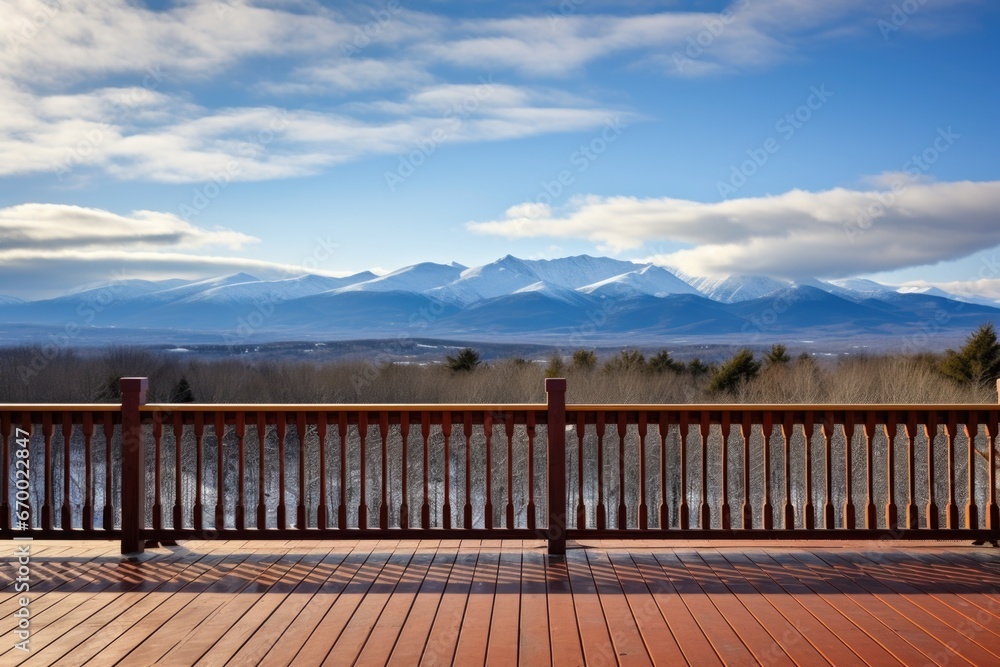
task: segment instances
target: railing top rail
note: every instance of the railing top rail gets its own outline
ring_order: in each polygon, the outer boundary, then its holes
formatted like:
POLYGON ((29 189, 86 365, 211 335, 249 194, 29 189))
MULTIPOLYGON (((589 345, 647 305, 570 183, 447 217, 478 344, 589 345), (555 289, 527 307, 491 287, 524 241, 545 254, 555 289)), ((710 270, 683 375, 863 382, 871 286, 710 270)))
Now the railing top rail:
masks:
POLYGON ((140 407, 141 412, 423 412, 465 412, 474 411, 493 412, 544 411, 548 408, 545 403, 537 404, 206 404, 182 403, 180 404, 147 404, 140 407))
POLYGON ((898 411, 921 410, 952 411, 1000 411, 1000 405, 987 403, 967 404, 827 404, 817 403, 815 404, 567 404, 565 409, 569 412, 606 411, 648 411, 652 412, 665 411, 695 412, 708 411, 794 411, 798 412, 853 411, 898 411))
POLYGON ((66 404, 46 403, 22 404, 0 403, 0 412, 19 411, 36 411, 43 412, 48 411, 71 412, 121 412, 121 404, 98 403, 90 404, 66 404))

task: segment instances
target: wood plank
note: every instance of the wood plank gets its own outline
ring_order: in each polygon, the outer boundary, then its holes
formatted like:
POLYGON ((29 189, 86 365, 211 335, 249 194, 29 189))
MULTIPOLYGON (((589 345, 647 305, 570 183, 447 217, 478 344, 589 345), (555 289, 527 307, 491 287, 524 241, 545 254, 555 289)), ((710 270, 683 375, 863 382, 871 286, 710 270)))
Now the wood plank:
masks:
POLYGON ((456 550, 442 546, 436 554, 431 567, 412 606, 407 621, 400 634, 389 660, 390 665, 417 665, 422 655, 442 596, 458 555, 456 550))
POLYGON ((361 665, 383 665, 387 663, 397 640, 408 619, 413 604, 429 572, 434 559, 436 550, 423 550, 415 553, 370 634, 356 662, 361 665))
POLYGON ((517 664, 519 643, 520 622, 521 552, 505 545, 505 549, 501 551, 493 607, 490 620, 489 639, 487 650, 487 663, 500 665, 517 664))
MULTIPOLYGON (((366 560, 328 608, 312 633, 295 656, 295 661, 307 664, 321 664, 355 611, 362 602, 379 574, 391 558, 391 553, 383 550, 373 550, 366 560)), ((247 660, 248 656, 242 651, 234 657, 235 664, 251 664, 247 660)), ((282 616, 286 616, 285 625, 295 614, 289 615, 282 609, 282 616)), ((276 632, 282 632, 277 627, 276 632)))
POLYGON ((329 637, 333 644, 325 660, 328 664, 342 665, 353 664, 361 652, 379 618, 402 579, 414 553, 412 548, 396 548, 352 615, 339 637, 329 637))
POLYGON ((843 615, 878 643, 898 661, 907 664, 927 664, 928 656, 921 652, 882 621, 882 616, 893 613, 881 605, 872 603, 857 585, 842 580, 829 571, 811 568, 802 558, 804 552, 798 550, 787 553, 769 553, 772 558, 816 593, 822 596, 843 615))
POLYGON ((621 585, 608 558, 607 552, 603 550, 587 550, 586 555, 609 629, 615 652, 620 663, 638 665, 653 664, 624 595, 621 585))
MULTIPOLYGON (((289 662, 315 627, 315 623, 306 628, 297 625, 307 610, 316 610, 316 623, 322 616, 320 604, 310 596, 310 601, 288 625, 281 626, 282 619, 276 617, 273 623, 268 622, 292 592, 282 594, 263 582, 242 593, 254 603, 232 626, 201 658, 202 665, 224 665, 253 638, 258 647, 255 651, 261 655, 267 651, 280 646, 284 650, 276 655, 289 662), (286 642, 296 642, 294 646, 287 646, 286 642)), ((369 544, 365 547, 359 545, 343 550, 331 551, 319 561, 305 581, 299 582, 293 590, 306 596, 336 585, 333 574, 343 575, 361 566, 374 545, 369 544), (355 563, 349 563, 353 556, 355 563)), ((224 608, 219 611, 220 615, 227 612, 224 608)), ((247 652, 255 650, 248 647, 247 652)))
MULTIPOLYGON (((786 619, 795 626, 795 634, 786 637, 792 648, 790 655, 797 660, 798 651, 796 637, 807 642, 825 658, 826 662, 840 666, 860 666, 866 664, 833 630, 810 612, 808 607, 801 604, 799 596, 791 595, 745 554, 726 549, 720 553, 746 581, 786 619)), ((840 615, 833 609, 822 615, 828 622, 831 616, 836 618, 840 615)), ((856 628, 849 627, 857 632, 856 628)))
POLYGON ((521 664, 552 664, 552 655, 550 643, 547 595, 545 556, 537 551, 527 550, 522 554, 521 572, 520 611, 518 652, 518 659, 521 664))
POLYGON ((655 664, 683 664, 685 659, 677 640, 663 616, 635 563, 628 552, 620 551, 611 551, 608 555, 628 605, 651 658, 655 664))
MULTIPOLYGON (((735 568, 722 554, 714 550, 700 550, 697 555, 714 574, 725 588, 722 594, 730 596, 740 603, 765 633, 764 645, 757 648, 755 655, 762 664, 773 664, 826 665, 829 661, 821 655, 798 629, 795 617, 785 617, 774 608, 768 599, 761 595, 740 571, 735 568)), ((857 657, 841 644, 841 653, 834 655, 833 664, 841 665, 857 657)))
MULTIPOLYGON (((870 573, 851 559, 839 554, 824 553, 816 555, 837 571, 843 572, 845 577, 851 578, 870 594, 926 633, 938 646, 935 656, 943 656, 946 661, 951 662, 956 658, 966 661, 970 664, 981 665, 1000 661, 1000 646, 996 653, 990 652, 972 641, 958 641, 959 636, 964 636, 956 629, 960 622, 953 611, 947 611, 941 606, 935 606, 936 611, 952 620, 950 624, 928 611, 920 604, 872 577, 870 573), (949 656, 948 652, 953 652, 955 656, 949 656)), ((923 605, 933 604, 933 599, 923 599, 923 605)), ((894 578, 891 571, 885 579, 894 578)))
POLYGON ((571 585, 565 558, 551 558, 547 564, 547 601, 553 665, 584 665, 583 647, 578 620, 576 616, 571 585))
POLYGON ((471 622, 463 623, 453 663, 459 665, 485 664, 490 633, 499 566, 500 554, 496 545, 487 548, 484 541, 484 550, 480 551, 473 579, 465 615, 471 622))
POLYGON ((617 664, 617 658, 608 625, 595 582, 585 553, 581 550, 569 550, 565 556, 570 583, 583 646, 584 657, 587 664, 617 664))
MULTIPOLYGON (((934 576, 934 569, 921 565, 922 569, 915 572, 909 567, 897 572, 897 576, 889 578, 878 576, 886 567, 897 566, 896 558, 886 558, 885 552, 866 552, 862 555, 878 568, 874 573, 877 579, 897 592, 907 595, 913 601, 920 604, 966 636, 988 650, 1000 650, 1000 605, 996 606, 992 613, 986 608, 975 605, 964 596, 951 592, 942 582, 942 578, 934 576)), ((974 598, 987 597, 1000 590, 1000 577, 991 577, 987 575, 980 584, 987 594, 969 592, 974 598)))
POLYGON ((631 559, 674 637, 688 664, 707 665, 722 665, 720 657, 685 603, 683 598, 676 590, 651 552, 629 554, 631 559))
POLYGON ((452 664, 454 654, 461 629, 475 569, 479 554, 477 547, 476 551, 465 551, 459 550, 458 557, 452 569, 430 630, 421 660, 421 664, 437 665, 452 664))
POLYGON ((757 661, 738 633, 734 630, 706 592, 677 555, 677 549, 669 552, 655 552, 653 555, 671 581, 690 611, 724 663, 734 665, 756 665, 757 661))

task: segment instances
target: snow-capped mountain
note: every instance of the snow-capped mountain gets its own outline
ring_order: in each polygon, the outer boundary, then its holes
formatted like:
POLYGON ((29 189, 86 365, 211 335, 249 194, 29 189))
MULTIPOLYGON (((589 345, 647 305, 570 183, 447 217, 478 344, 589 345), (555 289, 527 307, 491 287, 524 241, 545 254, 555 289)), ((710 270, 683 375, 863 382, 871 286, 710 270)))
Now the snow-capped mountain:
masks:
POLYGON ((551 260, 524 260, 510 255, 476 267, 424 262, 379 277, 368 271, 341 278, 313 275, 273 280, 242 273, 193 281, 128 280, 88 286, 54 298, 30 301, 0 296, 0 343, 32 341, 45 326, 61 331, 73 324, 108 340, 150 340, 158 336, 221 336, 226 340, 299 340, 303 338, 371 338, 409 336, 503 338, 548 337, 570 342, 591 339, 618 341, 673 339, 743 342, 754 340, 905 336, 929 328, 954 336, 988 321, 1000 324, 1000 305, 983 296, 954 294, 925 285, 892 286, 857 278, 829 281, 808 278, 790 281, 763 276, 696 277, 658 266, 584 255, 551 260))
POLYGON ((341 287, 339 291, 364 291, 368 292, 391 291, 423 292, 449 283, 455 280, 467 267, 454 263, 446 265, 427 262, 408 266, 385 275, 354 283, 348 286, 341 287))
POLYGON ((687 282, 708 298, 724 303, 734 303, 756 299, 775 293, 790 286, 789 282, 763 276, 745 276, 731 275, 719 277, 695 277, 678 274, 679 277, 687 282))

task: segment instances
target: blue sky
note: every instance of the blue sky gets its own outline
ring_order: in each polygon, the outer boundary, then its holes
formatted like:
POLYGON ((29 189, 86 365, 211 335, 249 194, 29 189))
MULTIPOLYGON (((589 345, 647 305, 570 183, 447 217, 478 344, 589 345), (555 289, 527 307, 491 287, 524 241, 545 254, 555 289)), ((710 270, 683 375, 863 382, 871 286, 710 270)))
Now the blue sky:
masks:
POLYGON ((0 0, 0 294, 36 296, 119 276, 140 278, 199 277, 244 271, 263 276, 308 271, 338 275, 428 261, 482 264, 506 254, 544 259, 582 253, 654 261, 700 275, 738 273, 830 278, 872 276, 887 282, 923 282, 1000 297, 1000 196, 997 65, 1000 48, 990 42, 1000 24, 996 3, 972 0, 808 2, 804 0, 487 2, 401 1, 323 4, 309 0, 166 2, 0 0))

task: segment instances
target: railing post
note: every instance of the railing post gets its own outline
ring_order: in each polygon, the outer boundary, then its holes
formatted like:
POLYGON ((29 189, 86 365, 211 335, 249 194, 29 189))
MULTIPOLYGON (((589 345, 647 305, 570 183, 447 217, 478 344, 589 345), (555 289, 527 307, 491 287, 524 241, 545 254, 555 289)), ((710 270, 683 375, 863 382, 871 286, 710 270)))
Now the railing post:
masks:
POLYGON ((547 462, 548 536, 548 554, 553 555, 564 555, 566 550, 567 513, 566 506, 566 447, 565 443, 566 407, 565 397, 567 384, 564 378, 550 378, 545 381, 547 397, 547 462))
POLYGON ((120 383, 122 407, 122 492, 121 505, 122 511, 121 528, 122 532, 121 549, 122 554, 135 554, 142 553, 144 549, 144 542, 140 535, 145 519, 145 467, 144 444, 139 407, 145 403, 148 384, 148 378, 121 378, 120 383))

